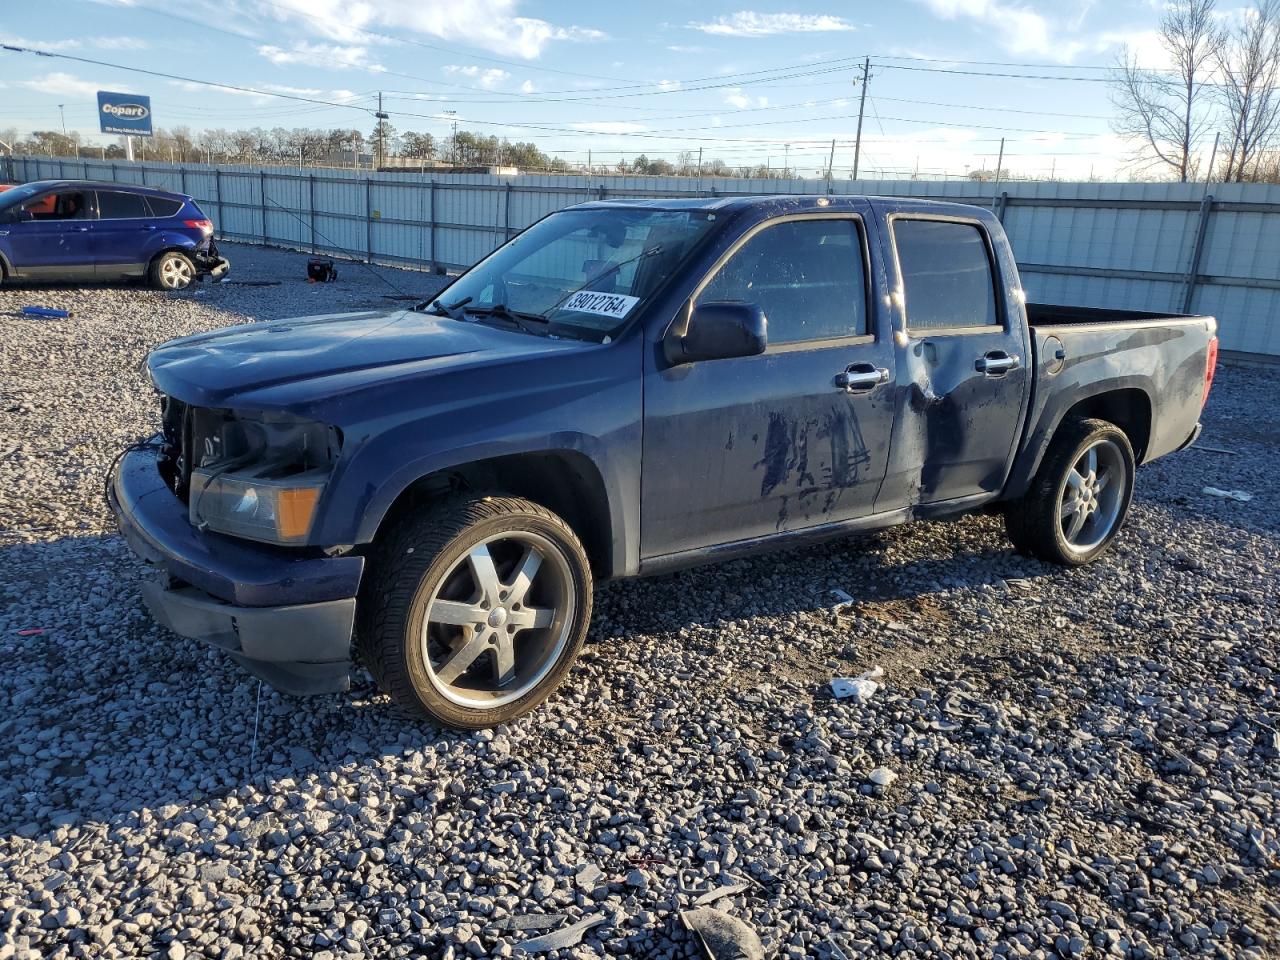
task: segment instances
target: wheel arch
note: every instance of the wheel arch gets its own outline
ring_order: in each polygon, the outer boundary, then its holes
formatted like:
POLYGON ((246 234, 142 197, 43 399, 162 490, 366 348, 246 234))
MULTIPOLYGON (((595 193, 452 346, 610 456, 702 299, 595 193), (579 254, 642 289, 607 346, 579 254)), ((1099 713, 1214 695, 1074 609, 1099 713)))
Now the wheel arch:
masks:
POLYGON ((1113 423, 1125 433, 1133 450, 1136 464, 1143 464, 1152 436, 1154 411, 1149 384, 1127 380, 1119 383, 1098 384, 1094 390, 1068 404, 1064 403, 1055 416, 1041 415, 1041 421, 1028 436, 1028 443, 1014 465, 1003 499, 1013 499, 1025 493, 1039 469, 1049 448, 1066 424, 1081 419, 1100 419, 1113 423))
POLYGON ((596 579, 607 579, 617 571, 614 543, 614 526, 606 484, 598 466, 581 451, 560 449, 493 456, 439 469, 415 479, 402 489, 378 522, 374 539, 406 513, 417 510, 433 500, 457 492, 488 492, 530 500, 559 515, 574 531, 585 548, 596 579))

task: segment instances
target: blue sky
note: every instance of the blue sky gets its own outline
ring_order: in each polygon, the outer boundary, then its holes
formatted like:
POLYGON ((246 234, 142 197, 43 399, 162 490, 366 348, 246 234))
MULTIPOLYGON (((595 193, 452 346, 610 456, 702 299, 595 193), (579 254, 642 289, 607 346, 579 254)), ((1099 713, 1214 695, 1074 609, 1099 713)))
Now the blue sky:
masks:
POLYGON ((95 90, 150 94, 156 123, 164 127, 372 127, 376 92, 382 89, 393 126, 447 136, 452 109, 465 129, 535 142, 571 161, 612 160, 641 153, 673 159, 684 148, 737 165, 769 162, 811 173, 824 165, 834 137, 836 176, 847 176, 852 165, 861 56, 873 57, 861 159, 864 174, 882 170, 963 173, 968 167, 995 166, 1000 137, 1006 137, 1006 169, 1071 177, 1125 175, 1126 146, 1111 133, 1106 71, 1126 43, 1155 66, 1158 0, 1066 4, 1012 0, 901 0, 886 3, 775 5, 745 0, 701 3, 592 3, 537 0, 167 0, 10 0, 0 25, 0 42, 337 104, 329 106, 148 76, 100 65, 0 51, 0 130, 59 129, 58 104, 64 104, 66 124, 92 143, 111 141, 97 132, 95 90))

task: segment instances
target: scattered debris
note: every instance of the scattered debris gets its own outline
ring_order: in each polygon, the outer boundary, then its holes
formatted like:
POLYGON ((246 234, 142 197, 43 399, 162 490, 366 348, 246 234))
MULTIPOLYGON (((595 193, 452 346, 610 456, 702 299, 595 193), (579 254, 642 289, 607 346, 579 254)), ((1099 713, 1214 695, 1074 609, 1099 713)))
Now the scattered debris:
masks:
POLYGON ((735 895, 749 888, 749 883, 734 883, 724 885, 697 896, 693 902, 695 906, 705 906, 725 897, 735 895))
POLYGON ((880 687, 879 680, 883 678, 884 672, 883 667, 877 666, 855 678, 841 677, 833 679, 830 683, 834 696, 839 699, 850 698, 861 700, 869 700, 880 687))
POLYGON ((567 914, 561 913, 553 914, 527 914, 510 916, 499 921, 495 926, 497 930, 531 931, 546 930, 557 926, 567 920, 567 914))
POLYGON ((1238 454, 1236 451, 1200 444, 1195 444, 1188 449, 1233 456, 1238 454))
POLYGON ((837 602, 831 607, 832 611, 838 614, 843 612, 855 603, 854 598, 844 590, 838 588, 834 588, 829 591, 831 596, 835 598, 837 602))
POLYGON ((680 916, 685 927, 699 939, 708 960, 764 960, 765 955, 763 946, 758 936, 746 923, 732 916, 709 907, 700 907, 689 911, 681 911, 680 916))
POLYGON ((1253 498, 1253 494, 1244 491, 1236 490, 1226 490, 1212 486, 1206 486, 1201 490, 1204 494, 1215 497, 1233 500, 1239 502, 1250 502, 1253 498))
POLYGON ((231 285, 258 287, 275 286, 280 285, 282 281, 274 280, 245 280, 237 279, 233 280, 224 278, 220 283, 231 285))
POLYGON ((49 307, 31 306, 25 306, 21 308, 22 315, 52 319, 56 319, 69 318, 71 315, 69 311, 49 307))
POLYGON ((603 871, 594 864, 586 864, 579 868, 574 877, 575 884, 580 890, 589 891, 595 889, 603 878, 603 871))
POLYGON ((515 949, 531 953, 535 953, 572 947, 580 943, 587 931, 608 921, 609 917, 604 914, 599 914, 553 932, 515 944, 515 949))
POLYGON ((898 777, 896 773, 884 767, 879 767, 870 772, 868 779, 871 783, 883 787, 887 787, 893 783, 898 777))

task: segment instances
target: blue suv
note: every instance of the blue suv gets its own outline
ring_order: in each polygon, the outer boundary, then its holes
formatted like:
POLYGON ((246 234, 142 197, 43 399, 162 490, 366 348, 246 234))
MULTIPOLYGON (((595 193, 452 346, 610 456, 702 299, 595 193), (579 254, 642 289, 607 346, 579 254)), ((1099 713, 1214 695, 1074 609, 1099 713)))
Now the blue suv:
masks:
POLYGON ((214 225, 190 197, 143 186, 91 181, 34 181, 0 193, 0 280, 112 281, 143 278, 158 289, 181 290, 205 275, 218 279, 229 271, 230 263, 219 255, 213 239, 214 225))

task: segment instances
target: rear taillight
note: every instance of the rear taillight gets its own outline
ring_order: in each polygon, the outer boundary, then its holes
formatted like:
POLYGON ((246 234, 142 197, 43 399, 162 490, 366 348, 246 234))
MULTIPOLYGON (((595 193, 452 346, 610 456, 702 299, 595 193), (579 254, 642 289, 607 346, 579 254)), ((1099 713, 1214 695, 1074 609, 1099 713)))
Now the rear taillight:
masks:
POLYGON ((184 221, 184 225, 189 228, 195 229, 199 229, 210 234, 213 230, 213 224, 211 220, 207 219, 189 219, 184 221))
POLYGON ((1213 382, 1218 358, 1219 344, 1217 336, 1210 338, 1208 346, 1202 403, 1202 408, 1207 401, 1213 382))

